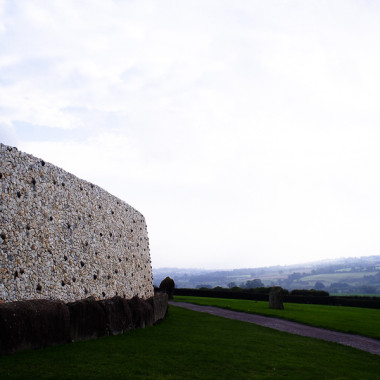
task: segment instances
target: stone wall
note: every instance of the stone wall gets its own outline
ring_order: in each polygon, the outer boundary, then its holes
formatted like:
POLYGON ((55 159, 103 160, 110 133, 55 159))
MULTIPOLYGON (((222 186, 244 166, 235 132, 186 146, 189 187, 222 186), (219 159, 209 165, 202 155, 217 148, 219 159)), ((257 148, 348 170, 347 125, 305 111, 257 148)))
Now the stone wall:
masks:
POLYGON ((168 309, 168 299, 167 294, 159 293, 147 300, 143 300, 137 297, 127 300, 118 296, 103 300, 96 300, 89 298, 65 304, 64 302, 42 299, 0 303, 0 354, 10 354, 24 350, 37 349, 60 344, 98 338, 103 336, 120 334, 130 330, 144 327, 159 323, 166 317, 168 309))
POLYGON ((96 299, 110 298, 117 295, 128 299, 137 296, 143 299, 153 296, 153 285, 147 228, 143 215, 121 200, 111 195, 102 189, 42 160, 21 152, 16 149, 0 144, 0 300, 7 301, 42 298, 69 302, 92 296, 96 299))

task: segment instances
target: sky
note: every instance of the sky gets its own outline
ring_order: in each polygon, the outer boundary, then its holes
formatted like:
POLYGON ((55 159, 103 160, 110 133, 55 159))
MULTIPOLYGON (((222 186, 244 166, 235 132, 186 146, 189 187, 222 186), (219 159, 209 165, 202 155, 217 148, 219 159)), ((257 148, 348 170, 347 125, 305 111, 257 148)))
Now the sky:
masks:
POLYGON ((259 0, 64 0, 0 0, 0 141, 43 159, 103 188, 140 211, 146 217, 153 267, 224 269, 292 264, 316 260, 380 254, 380 2, 367 0, 259 0))

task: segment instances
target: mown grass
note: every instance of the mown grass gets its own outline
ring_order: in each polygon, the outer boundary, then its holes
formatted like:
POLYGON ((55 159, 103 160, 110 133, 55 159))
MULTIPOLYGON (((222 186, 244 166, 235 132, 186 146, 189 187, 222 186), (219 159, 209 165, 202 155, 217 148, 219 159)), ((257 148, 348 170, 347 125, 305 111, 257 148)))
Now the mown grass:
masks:
POLYGON ((374 379, 378 375, 380 362, 379 356, 336 344, 289 334, 242 322, 227 319, 170 306, 169 317, 158 326, 132 331, 122 335, 35 351, 0 357, 0 379, 281 379, 374 379))
POLYGON ((270 309, 267 302, 261 301, 257 301, 201 297, 179 296, 175 296, 175 301, 188 302, 200 305, 216 306, 233 310, 240 311, 274 317, 278 317, 319 327, 376 338, 380 340, 380 310, 376 309, 360 308, 338 306, 312 305, 289 303, 284 303, 284 310, 270 309))

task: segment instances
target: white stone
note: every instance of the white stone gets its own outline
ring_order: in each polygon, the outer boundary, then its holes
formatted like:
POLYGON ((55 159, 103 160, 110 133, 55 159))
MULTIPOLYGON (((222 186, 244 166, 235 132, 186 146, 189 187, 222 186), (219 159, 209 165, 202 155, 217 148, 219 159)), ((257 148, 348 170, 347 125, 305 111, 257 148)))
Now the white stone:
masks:
POLYGON ((40 159, 0 144, 0 187, 1 191, 0 206, 1 233, 6 235, 5 239, 0 238, 0 267, 5 270, 0 272, 0 298, 7 301, 38 298, 60 299, 66 302, 93 295, 98 299, 103 298, 103 291, 109 297, 125 294, 128 298, 136 294, 143 299, 153 295, 152 273, 146 224, 143 216, 129 205, 98 187, 80 179, 48 163, 42 166, 40 159), (15 279, 14 274, 17 269, 19 278, 15 279), (36 290, 37 284, 41 285, 41 291, 36 290), (36 182, 32 185, 32 177, 36 182))

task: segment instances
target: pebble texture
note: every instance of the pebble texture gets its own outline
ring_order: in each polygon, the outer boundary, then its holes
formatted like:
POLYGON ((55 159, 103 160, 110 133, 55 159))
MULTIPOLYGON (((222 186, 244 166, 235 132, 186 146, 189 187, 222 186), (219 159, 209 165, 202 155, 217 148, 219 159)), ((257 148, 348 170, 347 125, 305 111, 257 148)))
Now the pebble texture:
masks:
POLYGON ((144 216, 129 205, 100 188, 40 159, 0 143, 0 298, 3 302, 30 299, 49 299, 70 302, 92 296, 96 299, 110 298, 117 295, 129 299, 135 296, 146 299, 154 295, 147 229, 144 216))

